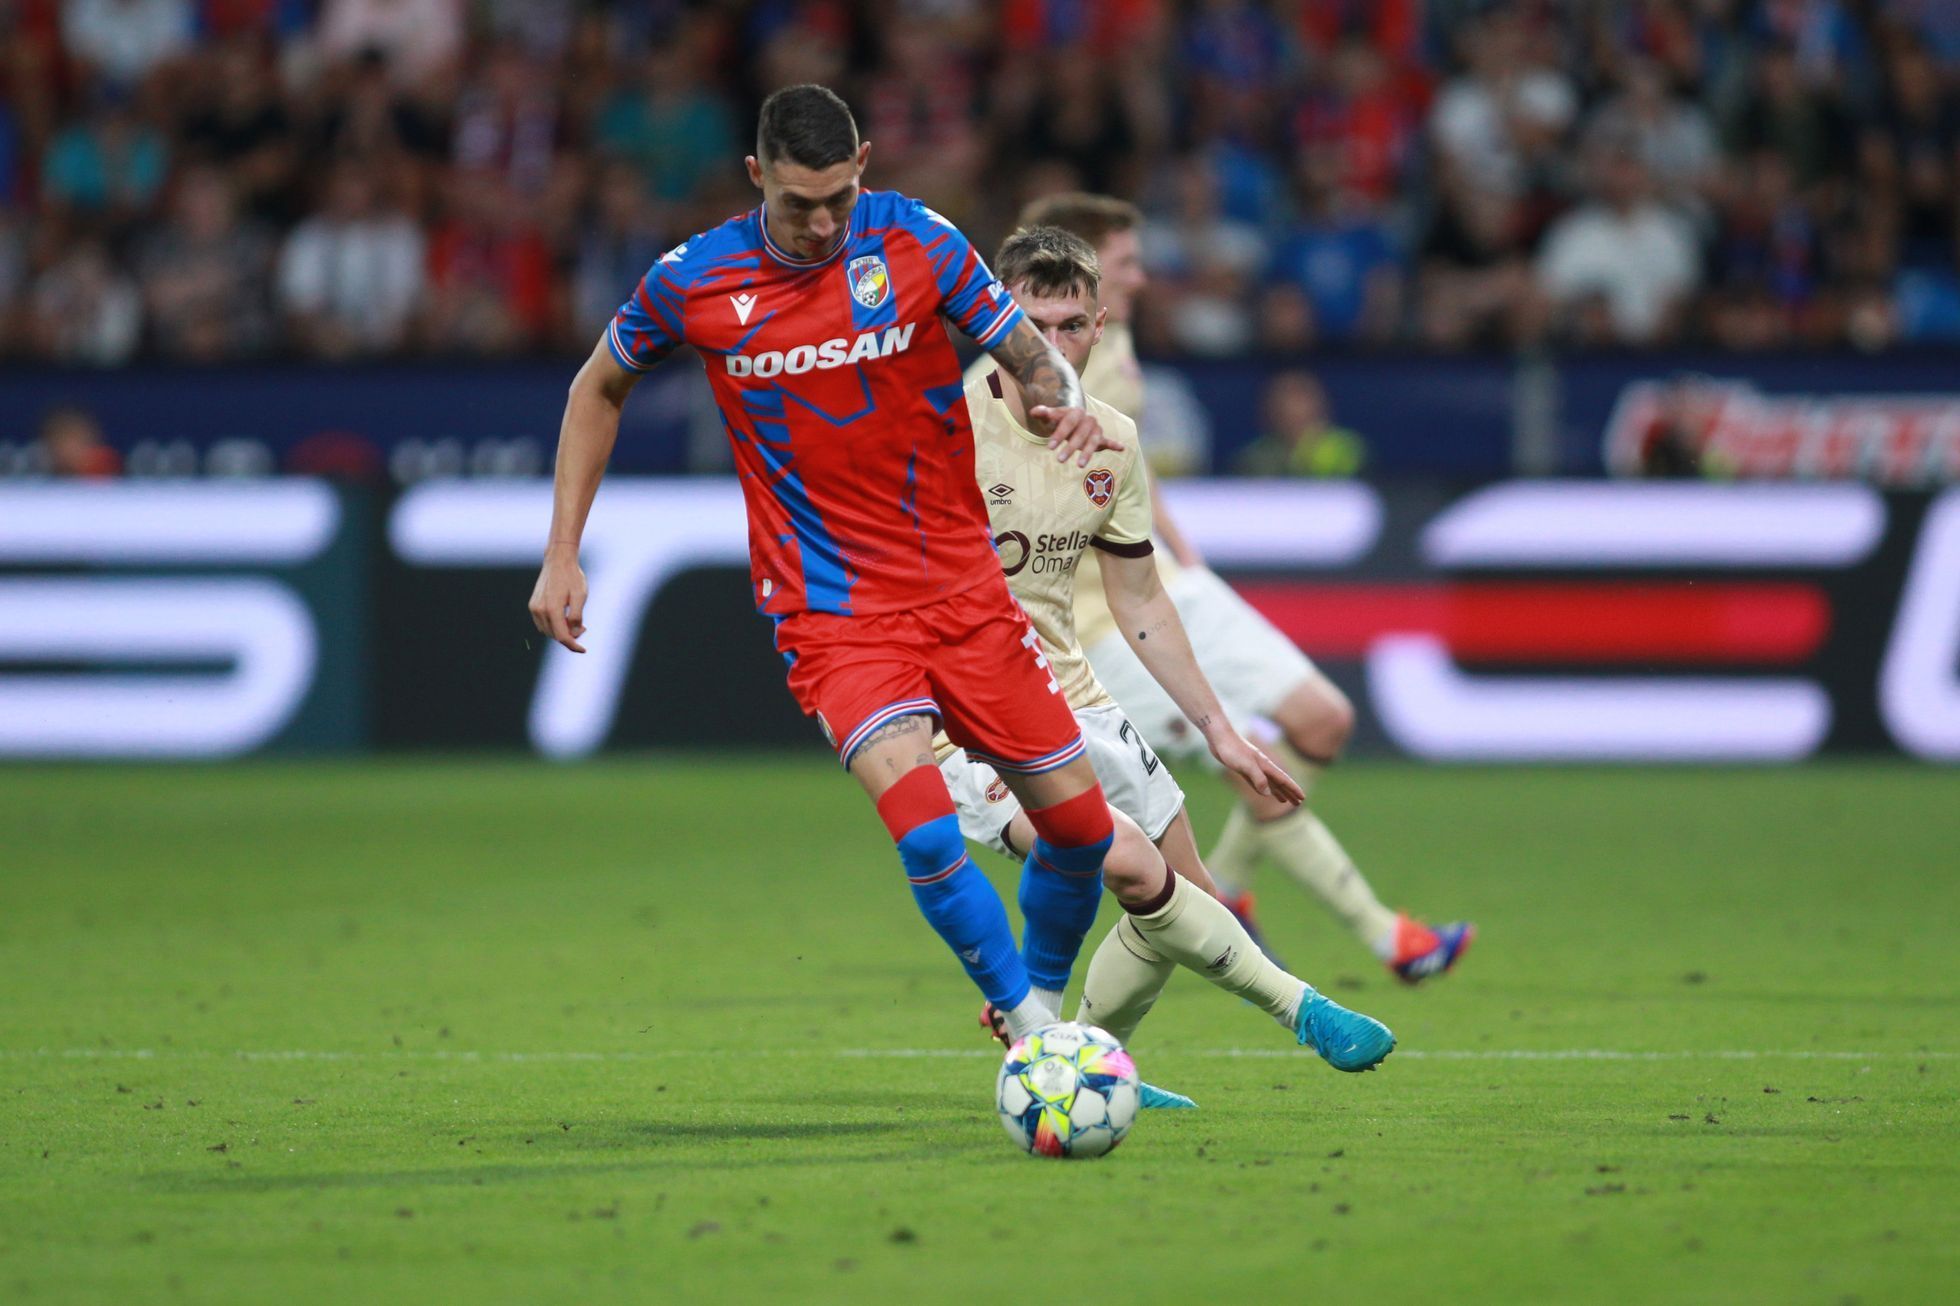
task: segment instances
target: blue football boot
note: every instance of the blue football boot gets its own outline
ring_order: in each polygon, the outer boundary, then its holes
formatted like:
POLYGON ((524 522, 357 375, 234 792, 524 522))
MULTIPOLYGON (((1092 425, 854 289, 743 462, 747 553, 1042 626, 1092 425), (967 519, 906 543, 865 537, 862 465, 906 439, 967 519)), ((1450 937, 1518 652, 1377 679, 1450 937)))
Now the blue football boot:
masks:
POLYGON ((1344 1008, 1306 984, 1294 1027, 1298 1044, 1311 1048, 1335 1069, 1346 1072, 1360 1072, 1374 1069, 1395 1047, 1395 1039, 1391 1031, 1377 1019, 1344 1008))

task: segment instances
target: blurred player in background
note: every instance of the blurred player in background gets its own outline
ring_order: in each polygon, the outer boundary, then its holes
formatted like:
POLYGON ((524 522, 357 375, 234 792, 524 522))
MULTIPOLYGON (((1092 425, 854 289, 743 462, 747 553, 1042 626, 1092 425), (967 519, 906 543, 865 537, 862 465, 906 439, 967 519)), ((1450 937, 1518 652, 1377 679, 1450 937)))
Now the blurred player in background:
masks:
MULTIPOLYGON (((1288 639, 1211 572, 1172 518, 1161 495, 1152 495, 1155 531, 1171 556, 1160 563, 1165 585, 1192 636, 1197 657, 1231 714, 1241 725, 1269 721, 1280 737, 1270 742, 1283 766, 1310 792, 1320 773, 1335 762, 1353 727, 1353 708, 1343 693, 1288 639)), ((1227 904, 1258 937, 1248 885, 1259 864, 1269 857, 1314 894, 1398 977, 1411 983, 1448 971, 1474 939, 1474 926, 1462 921, 1434 928, 1385 907, 1340 843, 1310 807, 1286 804, 1240 785, 1226 773, 1241 797, 1206 862, 1227 904)), ((1055 225, 1079 235, 1095 249, 1103 270, 1101 302, 1109 317, 1104 334, 1083 375, 1084 390, 1138 422, 1143 406, 1143 383, 1129 327, 1134 295, 1147 283, 1139 242, 1140 213, 1134 206, 1114 198, 1077 193, 1034 201, 1021 215, 1023 225, 1055 225)), ((1202 754, 1203 734, 1139 661, 1113 613, 1098 571, 1091 569, 1076 586, 1076 628, 1097 676, 1150 743, 1173 756, 1202 754)))
POLYGON ((1100 873, 1114 827, 1078 728, 1002 575, 974 472, 970 422, 943 314, 992 354, 1058 463, 1115 447, 1086 411, 1075 369, 1033 328, 958 230, 914 199, 859 187, 869 152, 845 103, 824 87, 801 84, 765 100, 747 172, 763 203, 661 256, 620 309, 572 384, 561 428, 549 540, 529 608, 536 628, 579 653, 586 585, 577 549, 635 380, 684 343, 699 351, 734 451, 748 516, 756 606, 774 620, 791 691, 871 799, 892 836, 919 908, 1018 1037, 1054 1018, 1030 989, 1073 960, 1100 904, 1100 873), (951 797, 932 757, 934 719, 955 742, 997 769, 1025 807, 1033 833, 1021 885, 1028 926, 1017 950, 1000 897, 966 855, 951 797))
MULTIPOLYGON (((1382 1023, 1339 1006, 1267 958, 1234 915, 1212 896, 1177 783, 1098 683, 1074 634, 1074 588, 1085 557, 1093 554, 1114 612, 1148 671, 1198 727, 1217 764, 1252 788, 1264 782, 1276 802, 1293 805, 1305 797, 1296 784, 1239 733, 1200 669, 1175 608, 1159 582, 1153 553, 1149 486, 1130 419, 1090 395, 1086 407, 1124 448, 1098 454, 1087 469, 1056 461, 1033 430, 1018 388, 992 365, 966 386, 975 439, 975 462, 1009 588, 1028 613, 1051 670, 1073 711, 1113 811, 1116 839, 1104 865, 1104 881, 1125 912, 1091 961, 1080 1016, 1126 1042, 1179 964, 1264 1009, 1338 1070, 1371 1069, 1394 1047, 1393 1037, 1382 1023)), ((1103 326, 1095 253, 1078 237, 1054 227, 1023 228, 1003 243, 996 261, 1001 278, 1031 322, 1073 366, 1086 367, 1103 326)), ((1031 821, 994 769, 942 737, 934 742, 967 838, 1019 859, 1037 835, 1031 821)), ((1146 1085, 1144 1104, 1189 1106, 1191 1102, 1146 1085)), ((1060 988, 1039 995, 1059 1010, 1060 988)))

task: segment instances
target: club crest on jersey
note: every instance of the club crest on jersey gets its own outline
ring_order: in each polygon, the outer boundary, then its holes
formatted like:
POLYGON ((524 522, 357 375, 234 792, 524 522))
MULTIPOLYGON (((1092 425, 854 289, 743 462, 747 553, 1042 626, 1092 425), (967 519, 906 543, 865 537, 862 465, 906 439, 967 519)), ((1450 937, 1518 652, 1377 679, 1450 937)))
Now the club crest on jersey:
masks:
POLYGON ((846 267, 847 280, 855 300, 866 309, 877 309, 889 299, 891 289, 889 273, 885 261, 879 255, 868 255, 851 260, 846 267))
POLYGON ((1099 468, 1088 472, 1084 480, 1084 489, 1087 496, 1094 505, 1099 508, 1107 506, 1113 497, 1115 489, 1113 472, 1107 469, 1099 468))
POLYGON ((998 804, 1006 800, 1009 795, 1009 789, 1002 780, 997 777, 985 789, 985 800, 990 804, 998 804))

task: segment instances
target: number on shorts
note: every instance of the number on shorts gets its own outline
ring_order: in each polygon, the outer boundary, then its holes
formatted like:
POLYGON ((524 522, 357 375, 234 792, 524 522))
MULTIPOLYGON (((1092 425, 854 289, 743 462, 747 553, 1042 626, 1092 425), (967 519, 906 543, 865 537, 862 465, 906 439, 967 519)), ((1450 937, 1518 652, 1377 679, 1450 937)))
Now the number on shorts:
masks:
POLYGON ((1139 753, 1146 775, 1154 775, 1160 766, 1159 760, 1126 717, 1122 722, 1119 732, 1121 737, 1135 746, 1139 753))
POLYGON ((1050 670, 1050 665, 1039 643, 1039 637, 1030 625, 1021 641, 1022 645, 1032 651, 1037 668, 1049 674, 1047 682, 1048 693, 1055 694, 1060 692, 1059 684, 1050 670))

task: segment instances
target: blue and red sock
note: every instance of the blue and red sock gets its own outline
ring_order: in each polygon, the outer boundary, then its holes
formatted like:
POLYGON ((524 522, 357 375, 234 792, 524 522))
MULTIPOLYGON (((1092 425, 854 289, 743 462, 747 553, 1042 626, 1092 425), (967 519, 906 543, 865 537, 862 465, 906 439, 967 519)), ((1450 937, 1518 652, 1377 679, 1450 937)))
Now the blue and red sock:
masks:
POLYGON ((1025 922, 1021 956, 1029 978, 1035 988, 1058 993, 1065 989, 1073 966, 1100 907, 1103 861, 1113 842, 1114 827, 1103 791, 1099 785, 1048 808, 1026 810, 1037 837, 1025 862, 1018 898, 1025 922))
POLYGON ((954 952, 987 1000, 1003 1010, 1016 1009, 1028 996, 1030 982, 998 893, 968 856, 950 793, 937 769, 919 765, 879 797, 876 808, 895 841, 918 907, 929 923, 954 952))

